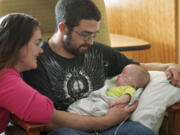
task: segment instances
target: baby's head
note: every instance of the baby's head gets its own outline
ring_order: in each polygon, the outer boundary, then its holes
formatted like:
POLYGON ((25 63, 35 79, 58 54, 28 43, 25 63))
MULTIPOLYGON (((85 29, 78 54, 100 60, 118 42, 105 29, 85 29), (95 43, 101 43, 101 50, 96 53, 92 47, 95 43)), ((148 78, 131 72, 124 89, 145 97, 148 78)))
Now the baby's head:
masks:
POLYGON ((147 70, 146 70, 142 67, 138 65, 132 64, 128 64, 130 65, 125 66, 121 73, 120 75, 119 73, 116 83, 117 86, 122 86, 129 85, 135 88, 136 89, 140 88, 144 88, 148 83, 150 80, 150 76, 147 70))

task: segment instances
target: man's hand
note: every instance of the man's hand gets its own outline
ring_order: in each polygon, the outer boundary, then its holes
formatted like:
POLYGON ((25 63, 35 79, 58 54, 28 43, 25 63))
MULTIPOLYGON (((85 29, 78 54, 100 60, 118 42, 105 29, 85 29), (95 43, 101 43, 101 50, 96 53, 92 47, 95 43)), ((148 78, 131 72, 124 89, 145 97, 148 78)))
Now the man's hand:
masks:
POLYGON ((173 64, 169 66, 165 72, 168 80, 170 80, 170 83, 175 86, 180 87, 180 66, 177 65, 177 64, 173 64))
POLYGON ((128 104, 120 104, 113 106, 115 107, 110 108, 110 109, 105 117, 109 120, 109 124, 111 125, 110 127, 113 125, 119 124, 128 117, 129 117, 129 116, 131 113, 132 112, 136 109, 138 103, 136 101, 132 106, 128 107, 125 106, 128 104))
POLYGON ((166 74, 168 80, 170 80, 171 84, 175 86, 180 87, 180 66, 178 64, 172 63, 165 63, 167 64, 161 63, 141 63, 139 64, 147 70, 153 70, 164 71, 166 74))

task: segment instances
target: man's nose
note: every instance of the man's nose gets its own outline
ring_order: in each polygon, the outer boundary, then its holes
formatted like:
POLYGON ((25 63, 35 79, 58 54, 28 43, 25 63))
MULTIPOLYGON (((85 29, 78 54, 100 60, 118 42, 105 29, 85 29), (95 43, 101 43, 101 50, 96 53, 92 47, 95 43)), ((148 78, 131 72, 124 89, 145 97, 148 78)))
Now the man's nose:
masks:
POLYGON ((94 38, 92 37, 90 38, 86 41, 87 44, 92 45, 93 45, 94 41, 94 38))

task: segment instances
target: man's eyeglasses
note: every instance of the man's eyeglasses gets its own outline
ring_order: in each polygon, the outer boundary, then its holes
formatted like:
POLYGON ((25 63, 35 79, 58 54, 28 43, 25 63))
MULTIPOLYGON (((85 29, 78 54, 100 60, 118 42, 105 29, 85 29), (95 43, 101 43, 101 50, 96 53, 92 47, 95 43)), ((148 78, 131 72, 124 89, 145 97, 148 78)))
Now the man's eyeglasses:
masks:
POLYGON ((88 41, 89 39, 93 39, 97 36, 95 35, 99 32, 91 33, 93 32, 83 33, 77 31, 73 31, 75 32, 81 37, 83 37, 81 38, 85 41, 88 41))

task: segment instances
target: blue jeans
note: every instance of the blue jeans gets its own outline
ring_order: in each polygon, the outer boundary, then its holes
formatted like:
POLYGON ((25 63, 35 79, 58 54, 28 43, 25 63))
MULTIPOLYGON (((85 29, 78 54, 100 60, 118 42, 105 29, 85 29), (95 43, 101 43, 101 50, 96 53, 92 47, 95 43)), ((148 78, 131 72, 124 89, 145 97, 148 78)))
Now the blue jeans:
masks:
POLYGON ((117 132, 116 135, 159 135, 150 129, 136 122, 130 121, 126 121, 122 126, 118 127, 118 125, 110 129, 95 133, 96 132, 90 132, 92 133, 77 130, 68 128, 63 128, 54 130, 48 133, 47 135, 115 135, 115 132, 117 132))

